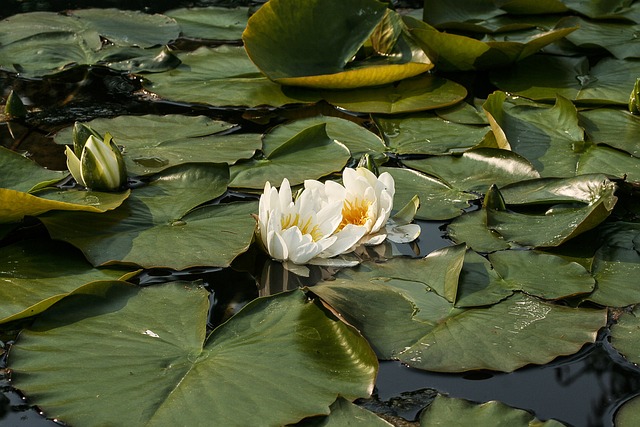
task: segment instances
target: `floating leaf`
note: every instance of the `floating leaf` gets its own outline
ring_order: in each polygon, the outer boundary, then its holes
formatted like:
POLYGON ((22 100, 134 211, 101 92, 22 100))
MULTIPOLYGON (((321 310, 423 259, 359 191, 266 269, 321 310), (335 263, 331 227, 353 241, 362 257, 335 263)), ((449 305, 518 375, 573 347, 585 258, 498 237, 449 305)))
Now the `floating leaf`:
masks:
POLYGON ((442 119, 434 115, 427 115, 423 113, 419 115, 406 116, 397 118, 381 116, 374 118, 385 138, 390 148, 399 155, 412 154, 424 154, 431 155, 446 154, 454 152, 460 152, 480 144, 489 129, 487 126, 477 126, 461 124, 442 119))
POLYGON ((353 159, 361 158, 364 154, 368 154, 381 163, 386 160, 385 152, 387 148, 384 143, 377 135, 361 126, 351 121, 335 117, 327 116, 316 116, 292 121, 272 128, 264 137, 263 142, 264 146, 263 150, 267 155, 285 141, 293 137, 298 133, 309 127, 319 124, 326 123, 326 132, 329 137, 345 145, 349 150, 353 159))
POLYGON ((175 9, 165 12, 165 15, 176 20, 180 27, 182 37, 191 38, 221 40, 237 40, 241 39, 242 33, 246 26, 249 15, 249 8, 245 7, 230 8, 210 6, 211 7, 200 7, 175 9))
POLYGON ((230 186, 239 188, 262 189, 267 181, 278 187, 284 178, 288 179, 291 185, 302 184, 305 179, 316 179, 341 170, 346 164, 351 155, 348 149, 342 144, 336 141, 327 134, 325 123, 311 125, 285 141, 280 141, 280 145, 276 147, 272 146, 268 147, 270 151, 265 153, 265 158, 237 164, 231 168, 232 180, 230 186))
POLYGON ((394 279, 375 279, 367 283, 366 278, 353 275, 353 279, 342 279, 317 285, 311 289, 335 309, 349 322, 360 330, 381 358, 395 358, 412 367, 441 372, 461 372, 476 369, 488 369, 509 372, 531 363, 544 364, 560 355, 574 354, 585 343, 594 341, 598 330, 606 324, 606 310, 576 309, 543 302, 536 298, 517 293, 495 305, 479 308, 459 309, 418 282, 394 279))
POLYGON ((577 28, 565 28, 548 31, 527 31, 522 34, 510 32, 503 36, 495 35, 485 41, 479 40, 469 37, 440 31, 426 23, 410 18, 405 18, 412 34, 437 65, 438 69, 450 71, 462 71, 494 68, 514 63, 534 54, 545 46, 561 39, 577 28))
POLYGON ((207 336, 206 327, 208 304, 207 291, 184 283, 172 283, 140 289, 120 282, 97 282, 93 289, 67 297, 40 317, 35 324, 23 332, 12 350, 11 366, 13 384, 24 392, 50 416, 75 425, 135 424, 156 425, 206 425, 215 413, 216 422, 225 425, 282 425, 295 422, 309 415, 328 414, 330 405, 339 394, 349 399, 368 396, 372 391, 378 364, 366 342, 352 329, 297 291, 251 302, 238 314, 207 336), (227 387, 211 387, 212 384, 234 384, 227 387), (254 399, 257 393, 262 397, 259 405, 254 399), (59 368, 42 369, 52 363, 59 368), (255 372, 260 372, 260 381, 256 381, 255 372), (288 369, 272 369, 280 364, 288 369), (184 412, 185 405, 192 407, 184 412))
MULTIPOLYGON (((487 99, 485 109, 493 115, 508 140, 512 150, 529 160, 542 176, 568 176, 592 173, 605 173, 622 178, 627 176, 632 180, 640 179, 640 162, 623 152, 613 150, 606 146, 585 138, 584 131, 580 125, 577 110, 570 101, 559 95, 553 108, 521 99, 507 99, 503 92, 496 92, 487 99)), ((628 138, 612 144, 620 148, 628 138)), ((628 148, 633 150, 634 143, 628 148)), ((619 138, 625 138, 623 133, 619 138)))
POLYGON ((90 281, 115 279, 122 278, 127 270, 105 269, 95 269, 85 260, 80 252, 65 243, 38 239, 40 240, 25 240, 0 248, 0 299, 4 302, 0 308, 0 323, 6 322, 38 314, 90 281))
POLYGON ((464 243, 473 250, 479 252, 492 252, 500 250, 509 249, 512 245, 503 239, 499 234, 487 227, 486 216, 486 208, 481 210, 466 213, 453 220, 447 227, 447 236, 454 242, 459 244, 464 243))
POLYGON ((118 209, 102 215, 83 214, 49 215, 41 219, 54 238, 66 241, 81 249, 89 261, 94 265, 121 263, 140 265, 146 268, 165 267, 180 270, 194 266, 228 266, 237 255, 247 250, 252 240, 255 224, 251 214, 257 212, 257 203, 236 203, 196 207, 219 196, 226 191, 228 178, 226 165, 201 164, 188 164, 168 169, 159 174, 146 186, 136 189, 129 200, 118 209))
POLYGON ((598 144, 604 144, 627 152, 636 157, 640 157, 640 142, 637 137, 640 133, 640 117, 633 115, 627 111, 604 108, 600 108, 591 110, 581 111, 578 114, 580 125, 584 128, 589 140, 598 144))
POLYGON ((391 424, 369 411, 340 397, 330 406, 331 414, 321 417, 313 417, 296 424, 297 427, 334 427, 351 426, 356 427, 360 426, 365 427, 391 427, 391 424))
POLYGON ((143 83, 145 89, 171 101, 206 104, 216 106, 244 106, 253 107, 266 105, 276 107, 288 104, 311 103, 319 101, 319 97, 307 101, 295 97, 295 91, 289 96, 290 91, 266 78, 248 58, 243 47, 222 46, 214 49, 201 47, 191 52, 177 53, 181 65, 170 71, 149 76, 143 83))
MULTIPOLYGON (((230 123, 210 119, 204 116, 163 115, 165 116, 146 115, 142 116, 120 116, 110 119, 95 119, 85 124, 103 136, 107 132, 112 135, 115 143, 123 149, 123 153, 128 173, 144 175, 158 172, 172 166, 194 162, 228 163, 233 164, 240 159, 249 159, 261 146, 260 134, 218 134, 234 127, 230 123)), ((57 134, 55 138, 56 142, 66 144, 71 142, 71 128, 67 128, 57 134)))
POLYGON ((525 181, 511 185, 502 191, 505 201, 509 207, 547 204, 547 209, 538 213, 523 213, 512 211, 487 210, 487 227, 499 233, 506 240, 526 246, 539 247, 556 246, 598 225, 609 216, 617 200, 614 194, 616 186, 603 175, 594 174, 565 179, 553 178, 525 181))
POLYGON ((638 33, 640 30, 640 25, 634 25, 618 22, 598 22, 590 21, 576 17, 568 17, 563 19, 558 23, 558 27, 579 27, 579 30, 567 35, 567 40, 579 47, 587 50, 591 49, 595 46, 605 49, 618 59, 636 58, 640 58, 640 50, 638 44, 638 33))
POLYGON ((620 222, 612 222, 598 228, 599 234, 598 240, 603 242, 596 251, 593 258, 592 273, 597 282, 597 289, 587 298, 591 301, 607 306, 622 307, 640 302, 640 291, 637 285, 637 275, 640 271, 640 244, 640 226, 634 223, 620 222))
POLYGON ((436 156, 421 160, 402 160, 406 166, 437 177, 450 185, 462 190, 484 192, 492 183, 500 186, 526 179, 538 178, 539 174, 527 160, 516 153, 506 150, 491 148, 475 148, 467 151, 460 155, 436 156))
POLYGON ((587 57, 562 57, 547 55, 535 55, 516 64, 507 70, 497 70, 491 73, 491 81, 501 90, 535 100, 553 100, 558 96, 584 103, 595 104, 628 104, 629 92, 640 72, 640 61, 604 58, 591 67, 587 57))
POLYGON ((636 308, 630 313, 623 313, 615 324, 611 328, 611 344, 629 361, 636 364, 640 364, 640 347, 638 339, 640 332, 640 321, 638 317, 640 309, 636 308))
POLYGON ((638 417, 640 414, 640 396, 636 396, 629 400, 619 407, 617 413, 616 411, 614 422, 616 426, 621 427, 633 427, 637 421, 638 417))
POLYGON ((420 206, 416 216, 417 219, 436 220, 449 219, 461 215, 464 209, 470 206, 469 201, 477 199, 477 196, 457 189, 444 182, 432 177, 413 170, 400 168, 381 168, 381 172, 388 172, 394 177, 396 192, 394 198, 394 206, 402 206, 409 202, 413 196, 418 195, 420 202, 420 206))
POLYGON ((512 408, 500 402, 494 401, 478 404, 466 400, 438 395, 435 399, 420 415, 420 427, 432 427, 446 425, 473 425, 479 427, 552 427, 559 427, 565 425, 553 419, 542 423, 530 413, 524 410, 512 408))
POLYGON ((396 15, 396 11, 388 10, 384 4, 370 0, 355 0, 345 3, 335 0, 310 0, 304 8, 297 7, 295 0, 276 0, 265 4, 250 18, 243 34, 244 46, 250 58, 267 77, 274 81, 287 85, 343 89, 385 84, 421 74, 434 66, 420 49, 412 46, 410 38, 400 30, 394 37, 388 52, 360 61, 356 54, 371 36, 375 41, 376 31, 383 24, 393 25, 385 17, 396 15))

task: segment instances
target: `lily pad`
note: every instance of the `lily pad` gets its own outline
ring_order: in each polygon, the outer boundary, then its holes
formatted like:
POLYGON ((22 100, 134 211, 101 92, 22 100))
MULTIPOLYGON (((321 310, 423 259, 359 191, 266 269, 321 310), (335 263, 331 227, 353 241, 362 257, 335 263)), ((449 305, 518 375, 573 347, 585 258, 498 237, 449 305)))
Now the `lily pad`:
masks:
MULTIPOLYGON (((431 74, 425 74, 380 87, 354 89, 349 91, 307 91, 312 94, 318 93, 322 98, 331 104, 349 111, 366 113, 389 114, 396 114, 427 110, 451 106, 463 100, 467 94, 465 87, 453 81, 431 74)), ((298 92, 298 96, 304 96, 298 92)))
POLYGON ((637 275, 640 271, 640 255, 638 242, 640 241, 640 226, 634 223, 620 222, 613 222, 602 226, 598 230, 600 235, 598 239, 603 242, 596 252, 593 258, 592 273, 597 282, 597 289, 589 296, 588 300, 607 306, 622 307, 640 302, 640 291, 637 285, 637 275))
POLYGON ((584 49, 591 50, 595 48, 600 48, 609 52, 617 59, 640 58, 640 47, 638 43, 637 35, 640 30, 640 25, 618 22, 598 22, 582 19, 578 17, 568 17, 563 19, 558 23, 558 27, 574 27, 578 26, 579 30, 567 35, 567 40, 579 47, 584 49))
POLYGON ((288 85, 342 89, 381 85, 417 75, 430 69, 434 66, 419 48, 413 48, 402 30, 402 24, 395 11, 388 10, 384 4, 371 0, 355 0, 345 3, 338 0, 311 0, 302 8, 293 0, 275 0, 263 5, 249 20, 243 35, 244 46, 250 58, 267 77, 276 82, 288 85), (389 47, 371 60, 359 60, 356 54, 381 24, 385 26, 382 37, 389 37, 389 47))
POLYGON ((524 251, 508 250, 489 254, 487 260, 469 251, 463 265, 458 292, 457 307, 479 306, 493 304, 498 302, 516 291, 520 291, 547 300, 556 300, 590 293, 594 289, 595 281, 589 272, 579 264, 567 261, 558 256, 536 251, 524 251))
POLYGON ((558 96, 562 96, 568 99, 587 104, 628 104, 630 90, 635 82, 636 76, 640 75, 640 61, 605 58, 590 67, 588 57, 562 57, 547 55, 535 55, 516 64, 507 70, 497 70, 491 73, 491 81, 501 90, 535 100, 553 100, 558 96))
POLYGON ((201 47, 191 52, 177 53, 181 65, 170 71, 147 76, 143 84, 145 89, 171 101, 206 104, 216 106, 245 106, 249 107, 266 106, 278 107, 288 104, 311 103, 319 101, 319 97, 307 101, 287 94, 282 86, 269 80, 259 70, 249 59, 243 47, 222 46, 213 49, 201 47))
POLYGON ((487 226, 501 235, 505 240, 532 247, 545 247, 556 246, 602 223, 610 214, 617 200, 614 194, 616 186, 603 175, 594 174, 565 179, 546 179, 526 181, 514 184, 506 189, 502 194, 507 204, 524 205, 547 204, 548 208, 537 213, 523 213, 514 211, 487 209, 487 226), (588 196, 588 201, 583 199, 588 196))
POLYGON ((391 424, 373 413, 341 397, 339 397, 330 407, 331 413, 326 416, 309 418, 309 419, 296 424, 296 427, 341 427, 345 426, 362 427, 391 427, 391 424))
POLYGON ((508 249, 512 246, 509 242, 505 241, 499 234, 487 227, 486 217, 487 213, 484 207, 480 210, 466 213, 454 219, 447 227, 447 237, 457 244, 465 243, 467 246, 475 251, 485 253, 508 249))
POLYGON ((418 195, 420 202, 420 206, 415 218, 427 220, 441 220, 454 218, 462 214, 463 210, 470 206, 469 202, 478 198, 478 196, 458 189, 440 180, 413 170, 401 168, 381 168, 381 172, 388 172, 394 177, 396 192, 394 198, 394 206, 403 206, 410 201, 413 196, 418 195))
POLYGON ((640 157, 640 142, 637 137, 640 133, 640 117, 632 114, 627 111, 607 108, 600 108, 596 109, 578 112, 579 123, 584 128, 589 140, 598 144, 604 144, 627 152, 636 157, 640 157))
POLYGON ((457 309, 444 298, 428 290, 422 283, 394 279, 370 281, 340 279, 315 286, 313 290, 363 333, 380 357, 393 357, 412 367, 441 372, 460 372, 477 369, 488 369, 509 372, 531 363, 544 364, 558 356, 576 353, 584 343, 595 341, 597 331, 606 324, 606 310, 576 309, 544 302, 536 298, 517 293, 497 304, 481 308, 457 309), (411 288, 412 292, 400 291, 396 282, 402 282, 411 288))
POLYGON ((449 71, 463 71, 495 68, 520 61, 532 55, 547 45, 561 39, 577 28, 565 28, 548 31, 528 31, 523 34, 510 32, 500 36, 495 35, 485 41, 479 40, 469 37, 440 31, 426 23, 410 18, 406 18, 412 34, 437 65, 438 69, 449 71))
POLYGON ((238 188, 262 189, 267 181, 278 187, 284 178, 288 179, 291 185, 302 184, 305 179, 316 179, 341 170, 345 166, 351 155, 347 147, 330 137, 326 132, 326 123, 310 125, 286 141, 280 141, 280 145, 276 147, 272 145, 268 147, 269 151, 264 153, 264 158, 254 160, 232 166, 231 173, 232 178, 230 186, 238 188))
POLYGON ((443 181, 461 190, 470 191, 485 192, 490 185, 494 184, 500 186, 528 179, 538 178, 539 174, 533 166, 524 158, 517 154, 507 150, 492 148, 476 148, 467 151, 460 155, 436 156, 420 160, 403 160, 402 163, 409 167, 439 178, 443 181))
POLYGON ((435 399, 420 415, 420 427, 432 427, 446 425, 473 425, 479 427, 559 427, 565 425, 555 420, 542 422, 525 410, 512 408, 498 401, 491 401, 479 404, 462 399, 438 395, 435 399))
POLYGON ((211 6, 205 7, 183 8, 170 10, 164 13, 167 16, 174 19, 179 25, 181 30, 181 36, 187 38, 222 40, 240 40, 243 32, 246 26, 249 15, 249 8, 245 7, 226 8, 222 7, 211 6))
POLYGON ((255 224, 251 214, 257 212, 257 202, 210 205, 194 208, 219 196, 226 191, 228 178, 226 165, 201 164, 188 164, 168 169, 155 176, 148 185, 135 190, 129 200, 118 209, 102 215, 87 214, 49 215, 41 218, 53 238, 66 241, 81 249, 89 261, 94 265, 117 264, 121 263, 139 265, 146 268, 164 267, 180 270, 194 266, 208 266, 227 267, 237 255, 246 251, 252 241, 255 224))
POLYGON ((640 333, 640 321, 638 317, 640 309, 636 308, 630 313, 623 313, 615 324, 611 328, 611 344, 629 361, 636 364, 640 364, 640 345, 638 345, 638 337, 640 333))
POLYGON ((620 407, 616 413, 615 418, 615 425, 619 427, 633 427, 637 420, 638 416, 640 413, 640 396, 636 396, 631 399, 627 401, 620 407))
POLYGON ((264 136, 263 143, 264 146, 263 151, 267 155, 284 142, 293 137, 300 132, 315 125, 325 123, 327 135, 331 138, 345 145, 349 150, 353 159, 358 159, 365 154, 369 154, 374 159, 378 162, 383 163, 386 159, 385 152, 387 148, 382 140, 377 135, 354 122, 336 117, 326 116, 317 116, 313 117, 291 121, 273 128, 264 136))
POLYGON ((490 127, 486 126, 478 126, 455 123, 436 116, 423 114, 400 117, 388 117, 381 116, 374 119, 383 134, 390 148, 399 155, 412 154, 439 155, 465 151, 481 143, 490 127))
POLYGON ((49 415, 75 425, 135 424, 156 425, 186 424, 200 425, 209 423, 214 413, 217 423, 255 425, 261 424, 278 425, 293 423, 309 415, 329 414, 329 406, 340 395, 350 399, 370 396, 377 371, 377 362, 367 343, 352 329, 298 291, 253 301, 234 317, 207 336, 206 325, 208 306, 207 291, 181 282, 143 288, 138 288, 118 282, 97 282, 94 287, 66 298, 42 315, 21 337, 12 349, 12 383, 24 392, 49 415), (234 384, 227 387, 211 387, 211 384, 234 384), (263 398, 259 405, 255 400, 256 392, 263 398), (42 369, 52 363, 60 369, 42 369), (286 370, 272 368, 283 362, 286 370), (255 372, 260 372, 261 380, 255 381, 255 372), (184 412, 185 405, 192 407, 184 412))
MULTIPOLYGON (((219 134, 232 128, 232 124, 199 116, 167 115, 163 116, 146 115, 142 116, 120 116, 110 119, 96 119, 85 123, 101 135, 108 132, 113 136, 114 142, 122 148, 127 170, 130 174, 146 175, 158 172, 172 166, 194 162, 228 163, 233 164, 241 159, 249 159, 261 146, 261 136, 257 134, 219 134)), ((72 141, 72 128, 67 128, 57 134, 55 138, 56 142, 66 144, 72 141)))
POLYGON ((172 19, 162 15, 153 15, 132 11, 122 11, 114 9, 82 9, 64 15, 51 12, 37 12, 14 15, 0 22, 0 58, 10 58, 10 61, 0 61, 0 68, 12 72, 19 72, 24 75, 36 77, 56 73, 72 66, 105 64, 117 69, 143 71, 142 63, 148 61, 150 65, 150 71, 173 68, 176 64, 171 56, 166 55, 162 58, 157 58, 162 52, 162 47, 152 49, 151 47, 163 45, 177 38, 179 31, 177 23, 172 19), (103 45, 101 37, 111 42, 103 45), (136 64, 127 62, 136 58, 136 64))
POLYGON ((0 188, 10 189, 22 192, 29 192, 36 187, 40 187, 45 183, 53 184, 67 176, 68 173, 46 169, 29 159, 15 152, 0 146, 0 163, 3 172, 0 176, 0 188))
POLYGON ((0 308, 0 323, 3 323, 39 314, 89 281, 121 279, 126 278, 127 270, 93 268, 76 249, 64 243, 38 239, 37 241, 25 240, 0 248, 0 299, 4 302, 0 308))
MULTIPOLYGON (((604 173, 622 178, 626 176, 633 180, 640 179, 640 162, 625 153, 585 138, 584 131, 580 125, 578 113, 572 102, 559 95, 553 108, 521 99, 508 99, 504 93, 496 92, 487 99, 485 109, 493 116, 510 145, 512 150, 529 160, 542 176, 558 177, 594 173, 604 173)), ((622 147, 628 138, 612 145, 622 147)), ((635 145, 633 142, 629 147, 631 151, 635 145)), ((617 138, 625 138, 624 133, 617 138)), ((618 126, 623 125, 618 119, 618 126)))

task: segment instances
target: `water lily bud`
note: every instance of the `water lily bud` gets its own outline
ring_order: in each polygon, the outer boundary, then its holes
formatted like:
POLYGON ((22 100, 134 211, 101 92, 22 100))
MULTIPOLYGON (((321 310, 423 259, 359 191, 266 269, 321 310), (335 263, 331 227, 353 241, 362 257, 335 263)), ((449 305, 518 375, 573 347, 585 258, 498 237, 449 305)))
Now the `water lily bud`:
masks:
POLYGON ((367 153, 365 153, 360 159, 358 164, 357 167, 360 168, 365 168, 372 172, 377 176, 379 176, 379 171, 377 166, 375 163, 374 159, 367 153))
POLYGON ((640 78, 637 78, 633 89, 630 95, 629 104, 629 110, 632 114, 636 115, 640 115, 640 78))
POLYGON ((74 152, 78 158, 80 158, 85 144, 89 137, 93 136, 101 140, 103 139, 102 136, 90 127, 83 123, 75 122, 72 133, 74 152))
POLYGON ((92 134, 86 139, 81 152, 80 159, 68 146, 65 152, 67 156, 67 167, 76 181, 80 184, 92 190, 105 191, 112 191, 120 189, 125 183, 127 178, 124 160, 117 145, 113 141, 111 135, 107 133, 103 141, 92 134))

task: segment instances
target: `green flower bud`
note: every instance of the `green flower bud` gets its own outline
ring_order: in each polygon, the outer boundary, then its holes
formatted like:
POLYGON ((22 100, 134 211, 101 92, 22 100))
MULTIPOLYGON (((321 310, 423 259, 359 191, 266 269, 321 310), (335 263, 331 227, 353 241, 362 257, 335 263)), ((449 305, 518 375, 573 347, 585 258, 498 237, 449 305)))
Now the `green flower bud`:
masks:
POLYGON ((629 104, 629 110, 632 114, 636 115, 640 115, 640 78, 637 78, 633 89, 630 95, 629 104))
MULTIPOLYGON (((118 147, 113 141, 111 135, 107 133, 103 141, 92 134, 86 140, 82 148, 80 158, 68 147, 66 148, 67 162, 67 167, 76 181, 80 184, 92 190, 105 191, 114 191, 120 189, 126 182, 127 176, 123 157, 118 147)), ((79 132, 84 130, 79 128, 79 132)))

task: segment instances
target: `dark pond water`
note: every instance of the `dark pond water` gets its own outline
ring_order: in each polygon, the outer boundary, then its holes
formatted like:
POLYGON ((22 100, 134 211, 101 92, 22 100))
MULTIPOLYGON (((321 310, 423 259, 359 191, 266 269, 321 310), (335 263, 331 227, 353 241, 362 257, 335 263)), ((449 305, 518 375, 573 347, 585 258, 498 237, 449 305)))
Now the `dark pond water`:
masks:
MULTIPOLYGON (((361 404, 378 412, 401 417, 409 421, 415 420, 419 411, 432 399, 434 390, 454 396, 481 402, 497 400, 512 406, 529 410, 542 420, 553 418, 573 426, 611 426, 617 408, 624 402, 640 392, 640 369, 624 360, 608 343, 608 330, 603 330, 595 344, 586 346, 576 355, 560 358, 544 366, 526 367, 510 374, 483 371, 460 374, 439 374, 412 369, 392 361, 381 361, 375 396, 361 404)), ((61 154, 60 147, 48 142, 46 133, 75 121, 127 113, 167 113, 171 112, 194 113, 189 107, 158 103, 142 103, 122 95, 130 93, 131 82, 121 76, 96 71, 91 77, 91 81, 70 105, 56 105, 57 93, 65 91, 78 80, 72 73, 68 78, 70 83, 25 82, 8 75, 0 75, 0 94, 13 87, 34 85, 41 92, 32 94, 45 108, 42 118, 45 124, 41 129, 31 130, 20 149, 32 152, 36 161, 40 155, 54 164, 61 154), (43 145, 51 147, 51 151, 43 150, 43 145), (39 150, 32 150, 30 144, 39 150)), ((211 292, 212 307, 209 320, 211 327, 217 325, 253 298, 302 284, 275 272, 268 283, 258 281, 244 273, 216 269, 176 273, 165 271, 148 271, 138 279, 143 286, 176 278, 203 279, 211 292), (231 279, 237 284, 232 291, 221 285, 231 279)), ((114 7, 159 12, 172 8, 187 6, 230 5, 249 5, 261 2, 237 1, 125 1, 24 1, 2 0, 0 19, 17 13, 41 10, 60 10, 84 7, 114 7)), ((54 426, 58 424, 45 418, 11 386, 5 371, 6 361, 0 357, 0 425, 20 427, 54 426)), ((405 255, 423 255, 451 243, 443 236, 442 223, 424 223, 422 235, 417 245, 402 247, 405 255)), ((196 113, 241 121, 238 112, 204 109, 196 113)), ((0 129, 0 144, 10 147, 16 143, 3 125, 0 129)), ((12 338, 0 334, 0 340, 12 338)))

